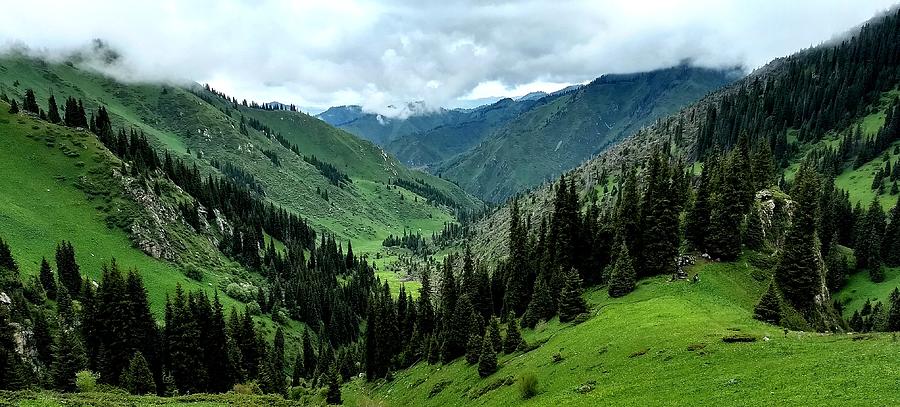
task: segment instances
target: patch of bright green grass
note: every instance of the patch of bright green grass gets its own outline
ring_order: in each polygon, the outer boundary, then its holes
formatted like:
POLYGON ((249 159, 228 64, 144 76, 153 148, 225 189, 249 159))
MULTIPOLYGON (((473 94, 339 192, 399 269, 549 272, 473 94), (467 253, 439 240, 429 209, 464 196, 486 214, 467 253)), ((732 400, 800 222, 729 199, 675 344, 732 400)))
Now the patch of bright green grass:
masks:
POLYGON ((671 282, 661 277, 641 281, 636 291, 620 299, 609 299, 604 289, 587 293, 592 317, 579 325, 561 324, 555 320, 522 333, 529 342, 543 344, 531 352, 500 356, 501 370, 481 380, 475 368, 460 360, 444 366, 421 363, 409 370, 397 373, 394 381, 367 384, 357 379, 343 387, 345 400, 390 405, 476 405, 499 406, 517 405, 542 406, 577 405, 736 405, 888 405, 900 402, 892 380, 885 380, 885 372, 897 371, 892 356, 896 347, 890 335, 859 336, 788 332, 752 319, 752 309, 765 288, 767 274, 741 261, 734 263, 707 263, 694 266, 689 273, 700 273, 700 283, 684 281, 671 282), (538 395, 523 402, 513 381, 523 372, 534 372, 538 378, 538 395), (722 338, 742 334, 757 338, 753 343, 725 343, 722 338))

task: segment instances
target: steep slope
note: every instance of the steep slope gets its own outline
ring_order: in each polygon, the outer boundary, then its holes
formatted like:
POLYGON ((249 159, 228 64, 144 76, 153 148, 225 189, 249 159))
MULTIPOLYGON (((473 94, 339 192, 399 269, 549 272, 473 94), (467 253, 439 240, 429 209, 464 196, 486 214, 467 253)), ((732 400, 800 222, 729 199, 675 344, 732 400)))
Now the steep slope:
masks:
POLYGON ((551 96, 545 94, 540 97, 515 100, 507 98, 488 105, 466 111, 454 122, 441 125, 431 129, 403 136, 387 144, 386 149, 391 152, 403 162, 413 166, 423 166, 429 168, 439 167, 442 162, 468 150, 478 144, 491 133, 523 113, 542 105, 549 103, 559 95, 551 96))
POLYGON ((541 107, 522 115, 496 131, 475 148, 437 169, 442 176, 457 182, 470 193, 491 201, 499 201, 556 176, 609 147, 636 130, 658 118, 669 114, 737 78, 737 72, 679 66, 651 72, 623 75, 606 75, 541 107))
POLYGON ((201 89, 151 84, 127 84, 65 64, 51 64, 20 56, 8 56, 0 60, 0 91, 19 98, 26 88, 34 89, 38 99, 44 102, 51 93, 84 99, 86 109, 91 110, 102 104, 109 110, 114 126, 136 126, 145 133, 152 144, 196 165, 203 173, 214 174, 221 172, 211 164, 228 163, 251 176, 266 197, 290 210, 309 218, 316 226, 327 228, 345 238, 377 242, 389 233, 398 233, 411 224, 437 231, 444 222, 452 219, 452 211, 440 206, 427 204, 425 199, 403 199, 386 184, 402 179, 411 185, 429 185, 456 208, 466 210, 477 208, 478 202, 451 183, 423 173, 410 171, 378 147, 302 113, 287 111, 270 111, 240 106, 233 109, 223 99, 201 89), (301 154, 314 156, 348 175, 354 182, 340 187, 333 185, 320 170, 268 134, 246 125, 241 132, 241 115, 247 120, 254 118, 274 129, 298 148, 301 154))
MULTIPOLYGON (((125 270, 137 268, 144 278, 153 310, 161 317, 165 299, 179 285, 188 290, 203 290, 212 293, 214 287, 223 288, 228 281, 248 281, 234 277, 246 273, 241 266, 222 255, 215 246, 216 233, 195 233, 182 219, 175 206, 187 197, 176 187, 163 181, 158 197, 142 182, 121 173, 122 163, 101 144, 93 134, 7 113, 8 105, 0 101, 0 208, 1 237, 9 242, 25 276, 37 275, 42 257, 52 258, 56 245, 64 240, 70 241, 76 249, 76 258, 85 276, 99 281, 102 265, 114 260, 125 270), (185 269, 196 266, 204 271, 201 281, 186 278, 185 269)), ((240 305, 236 300, 223 296, 225 306, 240 305)))
POLYGON ((619 299, 610 299, 604 289, 586 293, 592 311, 590 317, 580 324, 562 324, 555 319, 523 333, 530 350, 499 357, 500 370, 481 380, 475 368, 461 359, 448 365, 432 365, 422 362, 407 371, 398 372, 393 381, 366 385, 358 380, 344 385, 345 400, 350 404, 382 403, 386 405, 456 406, 469 405, 504 406, 520 404, 538 406, 650 405, 659 406, 695 405, 730 406, 790 404, 805 405, 850 405, 897 404, 900 400, 890 389, 890 381, 880 380, 882 369, 891 369, 892 335, 814 334, 787 331, 752 319, 753 307, 765 288, 766 271, 753 267, 753 258, 746 257, 733 264, 701 263, 687 270, 700 276, 700 282, 674 281, 661 277, 643 281, 634 293, 619 299), (523 400, 519 384, 527 374, 537 379, 537 395, 523 400))

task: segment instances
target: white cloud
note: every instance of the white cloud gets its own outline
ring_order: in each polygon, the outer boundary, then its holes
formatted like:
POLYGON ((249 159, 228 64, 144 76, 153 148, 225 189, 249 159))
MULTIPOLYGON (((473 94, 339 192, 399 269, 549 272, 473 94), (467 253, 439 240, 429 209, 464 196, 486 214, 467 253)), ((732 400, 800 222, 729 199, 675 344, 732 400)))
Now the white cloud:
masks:
POLYGON ((773 58, 819 43, 858 24, 890 6, 894 0, 823 0, 728 2, 707 0, 623 1, 525 0, 521 1, 433 0, 410 2, 389 0, 273 1, 182 1, 176 0, 82 2, 33 0, 7 3, 0 19, 0 45, 20 43, 46 54, 55 54, 86 46, 94 37, 103 39, 122 54, 117 74, 133 80, 205 81, 233 95, 264 101, 275 100, 311 107, 359 103, 367 109, 391 115, 488 96, 509 96, 584 82, 605 73, 641 71, 674 65, 687 58, 702 66, 742 65, 754 69, 773 58), (409 110, 406 101, 423 101, 409 110))

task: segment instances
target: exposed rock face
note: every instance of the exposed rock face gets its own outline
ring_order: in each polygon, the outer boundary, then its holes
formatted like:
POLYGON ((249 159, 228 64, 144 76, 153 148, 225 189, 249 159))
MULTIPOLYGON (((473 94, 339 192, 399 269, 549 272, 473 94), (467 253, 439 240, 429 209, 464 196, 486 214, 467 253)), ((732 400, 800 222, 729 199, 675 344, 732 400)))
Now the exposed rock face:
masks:
POLYGON ((176 251, 167 235, 165 226, 168 222, 177 221, 183 221, 180 213, 176 210, 163 202, 148 188, 140 180, 116 173, 119 175, 124 190, 129 197, 142 208, 145 216, 136 217, 130 227, 132 240, 142 251, 155 258, 173 261, 176 257, 176 251))

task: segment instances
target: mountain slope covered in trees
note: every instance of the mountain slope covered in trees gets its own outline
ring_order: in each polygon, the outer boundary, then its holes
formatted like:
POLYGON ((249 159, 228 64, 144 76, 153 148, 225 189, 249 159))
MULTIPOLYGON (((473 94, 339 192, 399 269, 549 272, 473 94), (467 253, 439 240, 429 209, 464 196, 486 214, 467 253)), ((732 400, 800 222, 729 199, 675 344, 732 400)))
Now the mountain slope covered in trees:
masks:
POLYGON ((569 92, 519 116, 496 130, 480 144, 469 151, 446 163, 436 170, 444 177, 456 181, 466 190, 487 200, 500 201, 554 177, 592 157, 653 120, 671 113, 737 78, 738 72, 680 66, 651 72, 621 75, 605 75, 574 91, 569 92))

